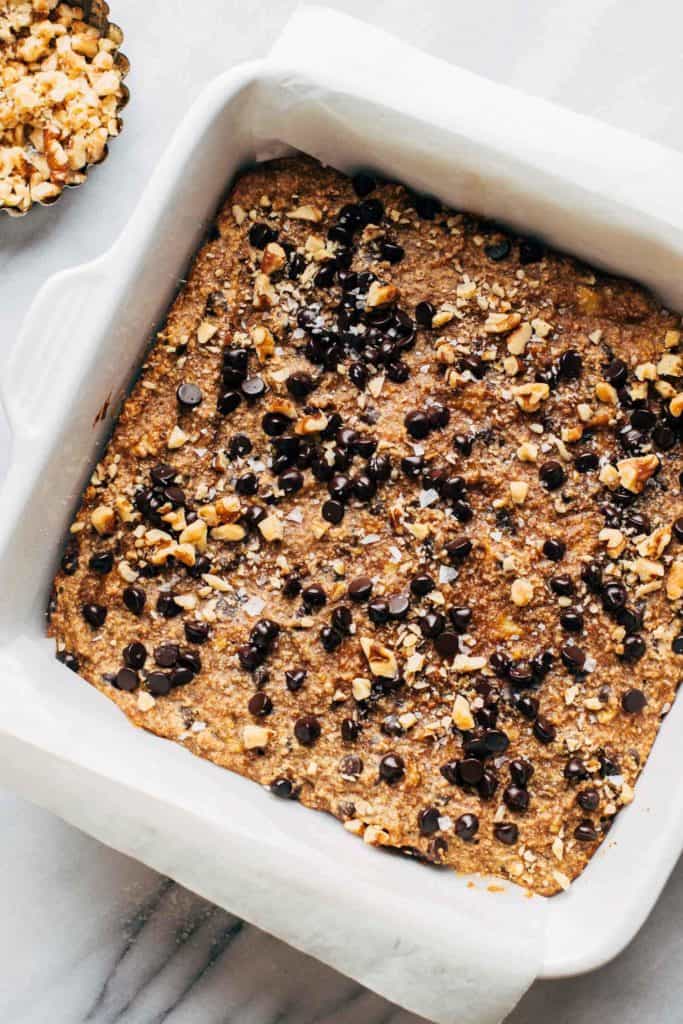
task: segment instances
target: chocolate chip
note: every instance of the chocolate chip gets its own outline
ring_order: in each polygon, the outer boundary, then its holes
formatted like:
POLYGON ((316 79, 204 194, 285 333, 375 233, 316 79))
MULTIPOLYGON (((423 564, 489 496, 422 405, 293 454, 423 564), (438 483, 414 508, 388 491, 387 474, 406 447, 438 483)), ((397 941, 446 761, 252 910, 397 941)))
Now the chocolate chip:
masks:
POLYGON ((248 378, 242 382, 241 387, 242 392, 248 399, 253 400, 262 397, 266 390, 266 386, 262 378, 258 376, 248 377, 248 378))
POLYGON ((389 479, 391 472, 391 461, 389 457, 385 455, 373 455, 369 460, 366 469, 369 476, 377 482, 383 482, 389 479))
POLYGON ((528 238, 520 241, 519 256, 521 265, 526 265, 539 262, 543 259, 545 252, 543 244, 535 238, 528 238))
POLYGON ((509 239, 504 239, 498 242, 487 244, 484 248, 484 252, 488 258, 495 262, 501 261, 505 259, 509 256, 511 249, 511 245, 509 239))
POLYGON ((472 615, 471 609, 463 606, 459 606, 450 609, 448 614, 452 625, 456 633, 462 635, 466 633, 471 625, 472 615))
POLYGON ((373 587, 372 580, 367 576, 360 576, 351 581, 348 588, 348 595, 350 599, 356 603, 363 603, 369 599, 372 593, 373 587))
POLYGON ((574 466, 578 473, 584 474, 598 469, 599 465, 599 460, 597 454, 590 452, 579 455, 574 461, 574 466))
POLYGON ((426 574, 421 574, 413 577, 410 584, 410 591, 417 597, 423 597, 430 593, 435 588, 435 583, 432 577, 426 574))
POLYGON ((503 791, 503 801, 510 810, 520 813, 526 812, 529 806, 530 798, 527 790, 514 785, 510 785, 503 791))
POLYGON ((358 756, 353 754, 344 756, 339 763, 339 770, 342 777, 351 780, 355 780, 362 774, 364 766, 362 759, 358 756))
POLYGON ((301 594, 304 604, 311 608, 318 608, 324 606, 327 600, 327 596, 323 588, 318 584, 310 584, 302 590, 301 594))
POLYGON ((626 713, 633 714, 641 712, 647 704, 647 700, 644 693, 639 689, 635 688, 631 688, 624 693, 621 699, 621 704, 622 708, 626 713))
POLYGON ((501 822, 494 824, 493 832, 495 839, 505 845, 513 845, 517 842, 519 833, 518 827, 513 823, 501 822))
POLYGON ((581 577, 588 589, 593 593, 600 593, 602 589, 602 569, 598 562, 592 561, 584 564, 581 570, 581 577))
POLYGON ((589 778, 589 773, 584 762, 580 757, 571 757, 566 763, 563 774, 565 778, 570 782, 575 783, 589 778))
POLYGON ((92 628, 97 629, 103 626, 107 616, 107 608, 98 604, 93 603, 91 604, 86 604, 82 606, 82 614, 84 619, 92 628))
POLYGON ((515 697, 515 706, 519 713, 526 719, 530 721, 534 721, 538 715, 539 703, 537 699, 527 694, 522 694, 515 697))
POLYGON ((431 303, 424 301, 417 304, 415 311, 415 318, 417 323, 422 327, 431 328, 432 324, 432 320, 436 312, 434 307, 431 303))
POLYGON ((409 479, 415 479, 421 475, 424 463, 424 459, 422 455, 406 456, 401 461, 401 470, 409 479))
POLYGON ((674 637, 672 644, 672 649, 673 653, 679 655, 683 654, 683 632, 674 637))
POLYGON ((294 799, 294 788, 292 782, 288 778, 282 777, 278 777, 270 783, 269 787, 271 794, 281 799, 294 799))
POLYGON ((420 628, 424 636, 428 638, 434 638, 444 631, 446 622, 445 618, 440 612, 430 611, 420 618, 419 622, 420 628))
POLYGON ((203 396, 200 388, 196 384, 184 382, 180 384, 176 392, 177 401, 182 408, 190 410, 196 408, 201 404, 203 396))
POLYGON ((569 596, 573 594, 575 589, 574 584, 571 578, 568 574, 560 574, 550 578, 550 588, 557 596, 569 596))
POLYGON ((437 652, 441 657, 447 660, 451 660, 460 651, 460 643, 458 633, 447 630, 442 632, 435 638, 434 645, 437 652))
POLYGON ((546 558, 554 562, 557 562, 562 560, 566 552, 566 546, 564 542, 557 538, 549 538, 544 542, 543 549, 543 553, 546 558))
POLYGON ((241 395, 236 391, 230 390, 222 393, 219 397, 217 405, 217 409, 220 414, 224 416, 229 415, 236 410, 241 403, 241 395))
POLYGON ((376 180, 368 174, 363 172, 360 172, 352 176, 351 181, 354 190, 359 198, 364 198, 372 192, 376 187, 376 180))
POLYGON ((520 788, 525 788, 533 776, 534 772, 533 765, 526 759, 522 758, 518 758, 511 761, 508 766, 511 778, 514 785, 520 788))
POLYGON ((131 668, 128 667, 120 669, 114 680, 114 686, 118 689, 127 692, 133 692, 139 687, 139 678, 137 672, 131 668))
POLYGON ((404 777, 405 771, 405 763, 402 757, 398 753, 390 752, 382 757, 379 764, 379 775, 382 780, 388 783, 393 784, 399 781, 404 777))
POLYGON ((583 364, 582 358, 579 352, 573 349, 568 349, 563 352, 559 359, 558 369, 560 377, 565 380, 570 380, 579 378, 582 372, 583 364))
POLYGON ((148 691, 155 697, 167 696, 171 692, 172 686, 170 677, 165 673, 155 671, 150 673, 147 677, 146 684, 148 691))
POLYGON ((507 749, 509 745, 509 739, 504 731, 497 729, 487 729, 483 735, 483 742, 487 752, 493 755, 504 753, 507 749))
POLYGON ((539 470, 539 477, 542 483, 548 490, 553 491, 561 487, 566 482, 566 475, 561 463, 555 460, 549 460, 542 464, 539 470))
POLYGON ((261 665, 265 659, 266 654, 263 650, 252 644, 245 644, 238 647, 237 652, 240 663, 243 669, 249 671, 253 671, 261 665))
POLYGON ((320 639, 323 647, 326 652, 330 653, 337 649, 341 644, 343 639, 341 634, 335 629, 330 626, 323 626, 320 631, 320 639))
POLYGON ((494 796, 498 785, 498 780, 492 771, 488 770, 484 770, 482 778, 477 787, 478 794, 482 800, 489 800, 494 796))
POLYGON ((294 727, 294 734, 300 745, 308 747, 314 745, 321 735, 321 728, 319 720, 314 715, 306 715, 297 720, 294 727))
POLYGON ((604 609, 612 614, 618 612, 626 605, 627 599, 627 593, 625 588, 621 583, 615 582, 610 582, 605 585, 602 590, 602 601, 604 609))
POLYGON ((356 388, 363 391, 366 386, 368 379, 368 372, 361 362, 359 361, 351 364, 349 371, 349 378, 356 388))
POLYGON ((267 436, 272 437, 278 437, 285 433, 290 423, 290 418, 282 413, 274 412, 269 412, 264 415, 261 422, 262 429, 267 436))
POLYGON ((566 632, 578 633, 583 630, 584 622, 583 614, 579 609, 573 608, 569 608, 562 612, 560 619, 561 626, 566 632))
POLYGON ((442 429, 446 427, 450 420, 450 412, 448 407, 439 402, 431 401, 428 405, 425 410, 431 429, 442 429))
POLYGON ((590 813, 594 812, 599 807, 600 799, 598 791, 593 788, 588 788, 579 792, 576 797, 576 800, 579 806, 584 810, 590 813))
POLYGON ((352 479, 352 493, 359 501, 368 502, 375 496, 377 490, 377 486, 374 480, 368 474, 362 473, 352 479))
POLYGON ((629 664, 633 664, 640 660, 644 655, 646 651, 646 644, 642 637, 637 635, 628 635, 623 642, 623 650, 620 656, 621 660, 629 664))
POLYGON ((433 220, 442 209, 440 201, 435 197, 428 195, 416 195, 414 198, 414 205, 419 217, 426 220, 433 220))
POLYGON ((114 557, 112 552, 104 552, 94 553, 89 560, 89 566, 90 570, 100 575, 105 575, 111 572, 114 562, 114 557))
POLYGON ((170 593, 161 593, 158 597, 156 607, 158 613, 163 617, 169 619, 180 615, 183 611, 182 607, 175 602, 174 595, 170 593))
POLYGON ((260 690, 253 694, 248 703, 248 712, 255 717, 266 717, 273 711, 273 703, 269 696, 263 691, 260 690))
POLYGON ((188 642, 201 645, 208 640, 210 632, 208 624, 204 622, 194 622, 188 621, 184 623, 184 630, 186 638, 188 642))
POLYGON ((434 835, 439 829, 439 812, 437 808, 432 806, 424 809, 419 812, 417 822, 420 835, 427 837, 434 835))
POLYGON ((292 373, 287 379, 286 384, 287 389, 292 396, 297 399, 304 399, 313 391, 316 385, 310 374, 302 371, 292 373))
POLYGON ((285 676, 286 686, 289 691, 293 693, 300 691, 304 685, 307 674, 306 668, 296 668, 295 669, 285 670, 285 676))
POLYGON ((399 594, 389 598, 388 606, 389 618, 395 620, 403 620, 407 616, 410 605, 408 597, 404 594, 399 594))
POLYGON ((403 247, 395 243, 384 241, 380 248, 380 258, 387 261, 391 264, 397 264, 404 258, 405 252, 403 247))
POLYGON ((331 625, 343 635, 350 633, 353 622, 350 609, 343 604, 333 610, 331 617, 331 625))
POLYGON ((167 643, 158 646, 154 652, 154 657, 156 664, 163 668, 172 668, 176 666, 180 654, 180 650, 178 645, 174 643, 167 643))
POLYGON ((455 779, 460 785, 473 786, 477 786, 482 780, 484 773, 484 768, 482 763, 479 759, 472 757, 467 757, 453 763, 455 764, 455 779))
POLYGON ((146 595, 144 589, 137 584, 133 584, 124 588, 122 595, 123 602, 128 610, 133 614, 138 616, 142 614, 146 601, 146 595))
POLYGON ((448 542, 445 546, 445 550, 449 558, 453 562, 461 562, 470 554, 473 548, 471 540, 466 535, 460 535, 453 540, 448 542))
POLYGON ((380 225, 384 214, 384 206, 380 199, 366 199, 357 205, 361 223, 365 225, 372 224, 380 225))
POLYGON ((279 624, 270 619, 264 618, 257 621, 252 628, 250 632, 250 643, 261 649, 268 650, 277 638, 279 634, 280 628, 279 624))
POLYGON ((533 726, 533 732, 535 737, 544 744, 549 744, 556 739, 557 731, 553 723, 548 720, 545 716, 538 715, 533 726))
POLYGON ((426 438, 432 429, 429 418, 424 412, 418 410, 414 410, 405 415, 404 424, 410 436, 417 440, 426 438))
POLYGON ((466 813, 457 818, 455 825, 455 833, 462 841, 471 841, 477 834, 479 827, 479 822, 477 816, 471 813, 466 813))
POLYGON ((342 740, 346 742, 355 742, 360 735, 361 731, 360 723, 351 718, 346 718, 342 720, 340 729, 342 740))
MULTIPOLYGON (((495 674, 500 678, 506 678, 509 674, 512 667, 512 660, 504 651, 494 651, 489 658, 489 663, 495 674)), ((531 680, 531 674, 529 671, 529 683, 531 680)))
POLYGON ((612 360, 604 371, 604 377, 606 381, 618 390, 624 387, 626 383, 628 375, 628 369, 626 363, 620 359, 616 358, 612 360))
POLYGON ((178 666, 169 672, 169 679, 172 687, 177 687, 184 686, 192 682, 194 678, 194 674, 189 668, 182 666, 178 666))
POLYGON ((258 222, 251 225, 248 236, 250 245, 258 249, 264 249, 269 243, 273 242, 277 239, 278 235, 277 231, 265 223, 258 222))
POLYGON ((150 470, 150 475, 154 483, 161 487, 166 487, 173 483, 177 476, 177 470, 168 464, 162 463, 158 463, 150 470))
POLYGON ((379 625, 385 624, 389 619, 389 604, 387 600, 383 598, 374 598, 368 605, 368 615, 370 619, 374 624, 379 625))
POLYGON ((574 832, 574 838, 580 842, 595 842, 598 838, 598 834, 592 822, 588 819, 583 819, 575 829, 574 832))
POLYGON ((562 662, 569 672, 575 675, 578 675, 584 672, 586 663, 586 655, 583 649, 572 643, 567 643, 562 646, 560 653, 562 662))
POLYGON ((135 641, 125 647, 122 653, 125 664, 130 668, 135 670, 139 670, 143 668, 146 661, 147 655, 146 649, 142 643, 135 641))

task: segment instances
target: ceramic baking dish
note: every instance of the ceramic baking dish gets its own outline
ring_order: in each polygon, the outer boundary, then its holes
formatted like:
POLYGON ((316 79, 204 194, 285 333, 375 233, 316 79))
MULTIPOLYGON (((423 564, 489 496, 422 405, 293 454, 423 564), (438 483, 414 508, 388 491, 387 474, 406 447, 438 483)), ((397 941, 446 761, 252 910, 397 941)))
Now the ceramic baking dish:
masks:
MULTIPOLYGON (((43 285, 5 368, 1 391, 12 431, 11 469, 0 499, 0 780, 94 834, 381 990, 381 966, 368 973, 327 944, 324 933, 346 919, 361 922, 381 952, 391 913, 414 933, 410 955, 430 964, 447 955, 455 920, 448 915, 449 892, 462 891, 463 880, 366 849, 324 816, 275 801, 251 783, 192 757, 173 745, 131 728, 119 711, 53 659, 52 644, 44 639, 44 609, 67 523, 134 371, 236 169, 294 146, 348 170, 366 165, 458 205, 507 222, 649 284, 676 308, 683 308, 683 215, 675 199, 683 173, 683 157, 433 61, 407 84, 378 74, 369 92, 369 63, 348 72, 310 60, 305 74, 280 55, 273 61, 245 65, 214 81, 187 115, 117 244, 97 261, 59 274, 43 285), (170 795, 166 781, 180 771, 186 784, 170 795), (429 906, 429 936, 422 922, 429 906)), ((618 953, 644 922, 683 847, 683 775, 679 769, 683 702, 678 701, 665 723, 629 806, 587 869, 567 892, 549 901, 541 977, 560 977, 593 969, 618 953)), ((527 901, 516 901, 513 911, 523 933, 527 901)))

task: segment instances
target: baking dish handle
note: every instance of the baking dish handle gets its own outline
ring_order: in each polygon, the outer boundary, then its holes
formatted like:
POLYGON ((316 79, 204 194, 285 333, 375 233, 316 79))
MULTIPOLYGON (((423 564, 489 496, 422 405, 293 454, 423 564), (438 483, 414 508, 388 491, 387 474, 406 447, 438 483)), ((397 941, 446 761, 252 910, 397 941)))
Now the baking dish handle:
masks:
POLYGON ((4 365, 0 381, 0 397, 7 416, 14 441, 22 437, 30 438, 47 429, 60 409, 64 394, 68 392, 73 377, 79 370, 79 352, 86 350, 82 344, 85 334, 92 332, 92 322, 99 312, 98 300, 105 277, 102 258, 93 262, 57 273, 43 285, 27 313, 18 337, 4 365))

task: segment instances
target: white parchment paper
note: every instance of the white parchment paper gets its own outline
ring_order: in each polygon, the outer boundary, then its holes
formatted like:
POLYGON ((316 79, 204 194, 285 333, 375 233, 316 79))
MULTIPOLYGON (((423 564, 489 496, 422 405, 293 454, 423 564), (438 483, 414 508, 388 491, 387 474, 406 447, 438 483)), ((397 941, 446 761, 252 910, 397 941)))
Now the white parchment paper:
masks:
MULTIPOLYGON (((1 690, 0 761, 2 780, 75 824, 351 976, 398 1003, 441 1024, 499 1024, 536 976, 544 954, 547 901, 528 897, 512 885, 502 892, 365 848, 324 816, 276 801, 249 782, 192 757, 178 747, 132 729, 116 708, 54 661, 34 610, 17 637, 10 627, 31 573, 48 578, 49 550, 68 513, 68 491, 55 460, 52 480, 44 479, 24 511, 16 550, 2 564, 13 566, 13 601, 0 594, 0 632, 11 637, 0 652, 0 668, 12 682, 1 690), (37 553, 30 548, 49 526, 37 553), (54 510, 56 494, 65 507, 54 510)), ((683 178, 680 163, 649 142, 633 150, 631 138, 612 130, 611 144, 623 148, 623 175, 619 161, 600 167, 599 125, 571 114, 564 132, 562 112, 455 69, 350 18, 314 7, 297 12, 272 52, 260 84, 241 98, 251 143, 244 150, 264 158, 293 145, 345 170, 363 163, 460 206, 497 217, 608 266, 650 281, 664 296, 680 297, 683 266, 669 200, 683 178), (649 188, 653 160, 661 170, 659 190, 649 188), (620 239, 640 238, 638 253, 620 239)), ((66 438, 73 453, 87 459, 92 441, 70 433, 66 438)), ((211 176, 197 153, 194 184, 211 176)), ((102 336, 99 351, 132 341, 102 336)), ((16 512, 4 505, 9 521, 16 512)))

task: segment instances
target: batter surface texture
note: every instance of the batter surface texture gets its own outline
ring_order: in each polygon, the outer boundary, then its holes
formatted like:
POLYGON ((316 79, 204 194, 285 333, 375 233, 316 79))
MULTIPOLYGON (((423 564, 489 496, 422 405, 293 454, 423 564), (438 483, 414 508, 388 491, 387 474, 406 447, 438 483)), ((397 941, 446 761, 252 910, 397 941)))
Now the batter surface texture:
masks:
POLYGON ((360 175, 352 180, 303 156, 263 164, 239 178, 146 360, 73 524, 52 598, 50 624, 60 659, 119 705, 133 722, 268 787, 275 795, 331 812, 358 837, 458 869, 508 877, 544 895, 565 888, 579 874, 627 803, 683 670, 682 374, 680 317, 661 308, 642 288, 604 274, 400 187, 360 175))

